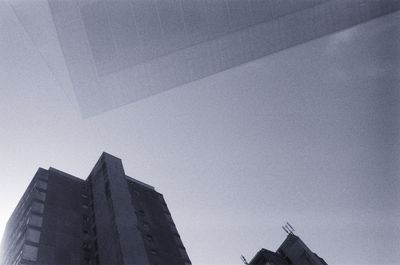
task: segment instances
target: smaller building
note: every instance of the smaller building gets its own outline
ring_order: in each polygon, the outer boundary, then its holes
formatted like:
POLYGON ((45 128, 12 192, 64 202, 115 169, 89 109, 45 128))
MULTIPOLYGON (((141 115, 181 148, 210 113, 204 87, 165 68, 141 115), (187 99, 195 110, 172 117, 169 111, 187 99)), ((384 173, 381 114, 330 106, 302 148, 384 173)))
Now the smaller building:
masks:
POLYGON ((309 249, 301 239, 297 236, 290 232, 285 240, 281 245, 276 252, 273 252, 265 249, 261 249, 250 262, 248 265, 327 265, 327 263, 320 257, 309 249))

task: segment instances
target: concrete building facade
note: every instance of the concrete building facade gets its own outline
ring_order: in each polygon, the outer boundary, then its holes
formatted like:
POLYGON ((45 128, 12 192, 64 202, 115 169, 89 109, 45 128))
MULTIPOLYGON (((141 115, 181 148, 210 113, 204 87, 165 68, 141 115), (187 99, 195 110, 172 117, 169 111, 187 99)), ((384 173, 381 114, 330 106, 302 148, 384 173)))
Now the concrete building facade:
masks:
POLYGON ((24 264, 143 264, 178 264, 187 265, 191 263, 173 221, 163 196, 151 186, 134 179, 125 174, 121 160, 104 152, 87 179, 83 180, 53 168, 47 170, 40 168, 35 175, 13 213, 7 224, 2 243, 2 265, 24 264))
POLYGON ((315 253, 310 250, 300 238, 292 233, 289 233, 286 239, 281 245, 276 252, 273 252, 265 249, 261 249, 249 263, 248 265, 328 265, 325 261, 315 253))

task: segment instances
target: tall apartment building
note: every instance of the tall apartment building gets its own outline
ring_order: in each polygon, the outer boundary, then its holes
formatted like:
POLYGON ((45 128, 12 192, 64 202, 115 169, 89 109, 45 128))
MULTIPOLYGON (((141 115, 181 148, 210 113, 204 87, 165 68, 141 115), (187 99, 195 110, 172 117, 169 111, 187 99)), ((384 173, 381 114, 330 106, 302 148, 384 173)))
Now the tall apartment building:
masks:
POLYGON ((40 168, 35 175, 13 213, 7 224, 2 243, 2 264, 6 265, 25 264, 57 265, 66 264, 98 264, 102 265, 119 264, 175 264, 190 265, 190 261, 163 197, 151 186, 125 175, 121 160, 107 153, 103 153, 87 179, 83 180, 52 168, 47 170, 40 168))
POLYGON ((276 252, 273 252, 262 248, 248 264, 249 265, 328 265, 325 261, 315 253, 311 251, 299 237, 293 234, 293 232, 289 232, 287 237, 281 245, 276 252))

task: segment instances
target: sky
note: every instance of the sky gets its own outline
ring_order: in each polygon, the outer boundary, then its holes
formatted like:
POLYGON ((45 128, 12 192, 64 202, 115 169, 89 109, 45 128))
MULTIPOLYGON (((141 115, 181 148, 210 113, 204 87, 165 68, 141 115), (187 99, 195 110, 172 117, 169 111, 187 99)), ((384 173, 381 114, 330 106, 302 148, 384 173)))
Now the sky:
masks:
POLYGON ((241 264, 240 254, 250 260, 260 248, 275 250, 286 237, 280 226, 289 221, 306 244, 329 264, 396 264, 400 258, 398 247, 400 243, 399 118, 399 28, 400 12, 385 16, 357 26, 268 56, 87 119, 81 117, 74 97, 61 87, 15 16, 9 5, 0 1, 0 153, 2 197, 0 204, 0 224, 1 230, 38 167, 53 167, 85 179, 104 150, 122 159, 127 174, 153 186, 163 194, 193 264, 241 264))

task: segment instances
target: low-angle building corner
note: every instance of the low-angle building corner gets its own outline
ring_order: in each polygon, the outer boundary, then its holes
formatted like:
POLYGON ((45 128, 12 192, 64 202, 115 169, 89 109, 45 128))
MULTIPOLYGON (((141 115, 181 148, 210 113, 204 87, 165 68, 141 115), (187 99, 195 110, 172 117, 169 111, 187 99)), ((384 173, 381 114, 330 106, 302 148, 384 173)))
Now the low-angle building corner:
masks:
POLYGON ((121 160, 104 152, 87 179, 83 180, 53 168, 47 170, 40 168, 35 175, 13 213, 8 221, 2 242, 2 264, 6 265, 23 264, 178 264, 187 265, 191 263, 173 221, 162 194, 158 193, 153 187, 125 175, 121 160))
POLYGON ((315 253, 311 251, 303 241, 291 231, 290 231, 284 241, 280 246, 276 252, 274 252, 265 249, 261 249, 247 265, 327 265, 324 259, 320 257, 315 253))

